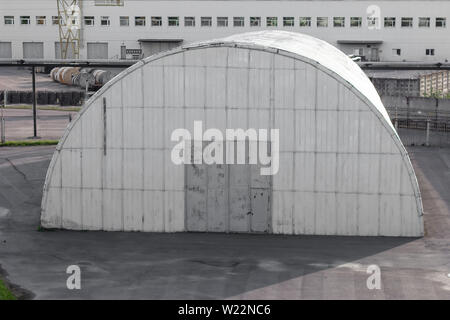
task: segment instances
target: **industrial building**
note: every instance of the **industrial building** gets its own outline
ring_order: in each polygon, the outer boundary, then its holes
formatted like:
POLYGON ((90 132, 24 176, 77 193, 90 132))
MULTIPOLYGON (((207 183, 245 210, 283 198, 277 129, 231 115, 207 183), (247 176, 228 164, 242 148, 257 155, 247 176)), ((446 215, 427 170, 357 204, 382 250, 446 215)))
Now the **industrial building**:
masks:
POLYGON ((58 2, 77 3, 81 9, 76 16, 80 21, 79 34, 74 41, 79 42, 79 47, 68 54, 66 58, 74 58, 73 54, 82 59, 134 59, 148 56, 154 53, 197 41, 224 37, 245 32, 267 30, 280 30, 304 33, 326 41, 348 54, 354 54, 368 61, 403 61, 446 62, 450 56, 449 30, 447 25, 450 11, 450 1, 301 1, 216 1, 212 0, 198 1, 175 0, 171 1, 137 0, 35 0, 31 1, 17 0, 12 1, 0 0, 0 58, 39 58, 52 59, 61 57, 59 29, 60 16, 57 7, 58 2))
MULTIPOLYGON (((418 183, 409 158, 372 83, 361 70, 348 56, 326 42, 307 35, 283 31, 260 31, 190 44, 146 58, 115 77, 91 98, 59 142, 48 170, 43 194, 41 222, 43 227, 82 230, 169 232, 194 231, 293 234, 383 236, 423 236, 423 209, 418 183), (230 129, 279 129, 279 147, 271 146, 271 156, 279 155, 279 171, 272 175, 261 175, 260 164, 175 163, 171 161, 175 143, 171 138, 174 131, 183 128, 192 132, 195 121, 202 121, 204 128, 230 129)), ((212 141, 195 135, 191 139, 208 145, 212 141)))

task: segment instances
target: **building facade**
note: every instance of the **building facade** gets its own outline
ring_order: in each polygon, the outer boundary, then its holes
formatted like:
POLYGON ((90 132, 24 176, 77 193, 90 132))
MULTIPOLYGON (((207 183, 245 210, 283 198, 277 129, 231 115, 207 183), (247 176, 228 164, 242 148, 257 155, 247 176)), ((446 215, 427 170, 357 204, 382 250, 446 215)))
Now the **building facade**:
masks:
MULTIPOLYGON (((82 1, 80 17, 81 29, 80 59, 126 59, 139 58, 183 44, 206 39, 219 38, 243 32, 265 30, 282 30, 308 34, 328 42, 346 53, 361 56, 364 61, 402 61, 445 62, 450 56, 450 49, 448 21, 450 13, 450 2, 446 1, 248 1, 191 1, 175 0, 171 1, 135 0, 97 0, 93 1, 82 1)), ((57 0, 12 1, 0 0, 0 58, 39 58, 52 59, 60 57, 57 9, 57 0)))
POLYGON ((422 75, 420 77, 420 95, 424 97, 431 97, 450 98, 450 71, 444 70, 445 71, 432 72, 428 74, 422 75))

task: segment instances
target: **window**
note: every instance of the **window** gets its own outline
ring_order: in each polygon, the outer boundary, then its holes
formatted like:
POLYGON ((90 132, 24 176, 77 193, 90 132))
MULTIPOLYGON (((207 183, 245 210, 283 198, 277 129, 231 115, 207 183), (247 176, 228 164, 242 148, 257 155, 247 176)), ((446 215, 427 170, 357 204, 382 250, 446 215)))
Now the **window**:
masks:
POLYGON ((30 23, 30 16, 20 16, 20 24, 23 25, 29 25, 30 23))
POLYGON ((362 25, 362 17, 351 17, 350 20, 350 26, 353 27, 361 27, 362 25))
MULTIPOLYGON (((152 16, 151 19, 151 26, 162 26, 162 17, 158 16, 152 16)), ((177 16, 176 18, 178 19, 177 16)))
POLYGON ((94 17, 92 16, 85 16, 84 19, 84 25, 87 26, 93 26, 94 24, 94 17))
POLYGON ((187 27, 195 27, 195 17, 184 17, 184 26, 187 27))
POLYGON ((59 25, 59 17, 57 16, 52 16, 52 25, 59 25))
POLYGON ((266 26, 269 27, 277 27, 277 17, 267 17, 266 20, 266 26))
POLYGON ((311 17, 300 17, 299 20, 299 26, 302 27, 311 27, 311 17))
POLYGON ((46 16, 36 16, 36 25, 45 25, 46 23, 46 16))
POLYGON ((217 26, 220 27, 227 27, 228 25, 228 17, 217 17, 217 26))
POLYGON ((236 27, 244 27, 244 17, 234 17, 233 20, 233 26, 236 27))
POLYGON ((145 26, 146 24, 146 17, 142 16, 135 16, 135 26, 145 26))
POLYGON ((401 56, 401 49, 392 49, 393 55, 400 56, 401 56))
POLYGON ((100 23, 101 26, 110 26, 110 20, 109 16, 101 16, 100 23))
POLYGON ((385 17, 384 20, 384 27, 388 28, 392 28, 396 26, 396 18, 394 17, 385 17))
POLYGON ((294 17, 283 17, 283 26, 286 27, 292 27, 296 24, 295 23, 294 17))
POLYGON ((129 16, 120 16, 120 26, 129 26, 129 16))
POLYGON ((431 23, 430 22, 431 19, 428 17, 419 17, 419 22, 418 26, 421 27, 430 27, 431 23))
POLYGON ((204 27, 211 27, 212 25, 212 17, 201 17, 201 26, 204 27))
POLYGON ((336 27, 345 27, 345 17, 334 17, 333 20, 333 26, 336 27))
POLYGON ((5 16, 4 19, 4 24, 7 25, 14 25, 14 16, 5 16))
POLYGON ((438 28, 445 28, 446 26, 446 18, 441 17, 437 17, 436 19, 435 26, 438 28))
POLYGON ((411 17, 403 17, 401 20, 401 27, 413 27, 413 18, 411 17))
POLYGON ((253 27, 257 27, 261 26, 261 17, 250 17, 250 26, 253 27))
POLYGON ((179 26, 179 17, 171 16, 172 17, 168 17, 168 26, 179 26))
POLYGON ((317 27, 328 27, 328 17, 317 17, 317 27))
POLYGON ((434 56, 435 54, 435 49, 426 49, 426 55, 429 56, 434 56))

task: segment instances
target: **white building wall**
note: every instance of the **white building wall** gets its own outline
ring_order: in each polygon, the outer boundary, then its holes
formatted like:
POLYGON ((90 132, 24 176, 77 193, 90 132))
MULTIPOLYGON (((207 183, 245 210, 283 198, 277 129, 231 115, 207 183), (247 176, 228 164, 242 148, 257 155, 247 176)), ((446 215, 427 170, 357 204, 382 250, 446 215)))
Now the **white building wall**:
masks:
MULTIPOLYGON (((235 47, 234 42, 217 47, 195 47, 137 64, 119 76, 94 96, 70 127, 62 139, 52 160, 44 189, 41 220, 44 227, 92 230, 162 231, 166 232, 185 231, 185 167, 171 162, 170 153, 175 143, 169 140, 174 129, 185 128, 192 132, 194 120, 203 120, 205 128, 243 128, 280 129, 280 168, 272 183, 271 232, 285 234, 369 235, 418 236, 423 234, 422 208, 419 190, 409 158, 398 137, 377 105, 339 76, 310 59, 261 47, 254 49, 235 47), (106 99, 106 115, 103 114, 103 99, 106 99)), ((328 47, 322 49, 335 61, 328 47)))
MULTIPOLYGON (((83 16, 95 16, 95 25, 83 27, 83 42, 81 50, 81 58, 86 58, 86 42, 109 42, 109 58, 119 58, 121 44, 131 49, 140 48, 139 39, 183 39, 185 43, 207 39, 224 37, 237 33, 267 29, 278 29, 309 34, 337 46, 337 40, 355 40, 359 41, 380 40, 384 42, 379 45, 381 61, 444 61, 450 57, 449 28, 438 28, 434 27, 436 17, 445 17, 450 24, 450 2, 446 1, 267 1, 143 1, 124 0, 124 6, 95 6, 93 1, 83 1, 83 16), (370 30, 367 25, 367 10, 369 6, 378 6, 381 11, 381 28, 377 30, 370 30), (332 17, 346 17, 346 28, 336 28, 332 26, 332 17), (431 28, 418 28, 418 17, 431 17, 431 28), (299 16, 312 17, 312 26, 308 28, 299 27, 299 16), (414 17, 414 24, 412 28, 401 28, 401 17, 414 17), (180 27, 168 27, 167 16, 180 16, 180 27), (232 27, 233 16, 245 16, 245 27, 232 27), (384 28, 383 23, 384 17, 396 17, 396 28, 384 28), (350 28, 350 20, 352 16, 363 18, 362 28, 350 28), (200 27, 200 19, 203 15, 213 17, 212 27, 200 27), (327 28, 316 27, 316 17, 329 17, 329 24, 327 28), (162 27, 151 27, 150 22, 151 16, 162 16, 163 23, 162 27), (249 27, 250 16, 262 17, 262 27, 249 27), (282 18, 291 16, 295 18, 295 27, 282 27, 282 18), (196 20, 196 27, 184 27, 184 16, 194 16, 196 20), (134 16, 146 16, 146 27, 134 26, 134 16), (130 16, 130 27, 119 27, 119 16, 130 16), (278 17, 278 27, 266 27, 266 17, 278 17), (228 17, 228 27, 217 27, 216 17, 228 17), (112 24, 107 27, 100 26, 100 16, 109 16, 112 24), (435 56, 429 56, 425 54, 425 49, 435 49, 435 56), (401 56, 393 55, 393 49, 401 49, 401 56)), ((11 41, 13 45, 13 58, 22 58, 22 42, 33 41, 43 41, 45 58, 54 59, 54 42, 59 40, 58 27, 51 24, 51 16, 57 15, 56 0, 14 1, 0 0, 0 27, 1 41, 11 41), (3 19, 4 15, 15 15, 15 26, 5 26, 3 19), (20 15, 31 15, 31 25, 25 26, 19 24, 20 15), (45 15, 48 23, 44 26, 36 26, 36 15, 45 15)), ((347 54, 353 53, 353 47, 367 47, 364 45, 339 45, 347 54)))

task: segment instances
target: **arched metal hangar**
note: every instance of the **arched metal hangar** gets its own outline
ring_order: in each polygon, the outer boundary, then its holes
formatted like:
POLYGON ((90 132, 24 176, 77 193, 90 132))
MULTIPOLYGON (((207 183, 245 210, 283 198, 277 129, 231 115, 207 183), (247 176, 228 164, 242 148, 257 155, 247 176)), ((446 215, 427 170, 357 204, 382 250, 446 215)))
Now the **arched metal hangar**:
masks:
POLYGON ((237 35, 222 39, 188 45, 155 55, 137 63, 117 76, 91 98, 66 131, 54 154, 47 175, 43 194, 41 222, 43 227, 88 230, 168 232, 195 231, 228 232, 262 232, 280 234, 419 236, 423 234, 423 210, 417 180, 409 158, 374 87, 358 66, 342 52, 325 42, 303 34, 279 31, 264 31, 237 35), (279 171, 271 176, 261 176, 255 165, 214 164, 178 165, 171 161, 172 148, 171 133, 178 128, 185 128, 193 132, 194 121, 202 121, 204 128, 248 128, 279 129, 279 171))

